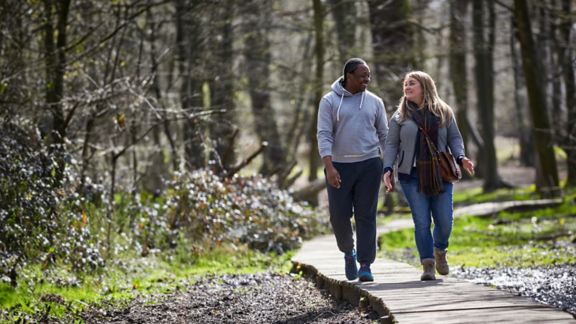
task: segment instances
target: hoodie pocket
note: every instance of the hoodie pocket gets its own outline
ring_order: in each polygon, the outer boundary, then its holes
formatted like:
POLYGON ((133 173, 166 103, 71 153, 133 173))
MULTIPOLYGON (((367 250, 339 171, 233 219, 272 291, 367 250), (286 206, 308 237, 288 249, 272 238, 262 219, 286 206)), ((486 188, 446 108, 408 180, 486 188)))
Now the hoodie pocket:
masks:
POLYGON ((399 168, 402 164, 404 158, 405 152, 406 151, 401 151, 400 159, 398 164, 399 168))

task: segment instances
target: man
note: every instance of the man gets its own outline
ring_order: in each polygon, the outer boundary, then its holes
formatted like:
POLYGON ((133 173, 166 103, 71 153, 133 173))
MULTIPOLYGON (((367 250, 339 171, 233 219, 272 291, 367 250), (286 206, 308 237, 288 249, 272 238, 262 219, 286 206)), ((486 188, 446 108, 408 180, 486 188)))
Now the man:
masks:
POLYGON ((332 84, 332 90, 324 96, 320 102, 318 115, 317 134, 319 152, 324 164, 329 202, 330 219, 339 250, 344 253, 346 276, 348 280, 374 281, 370 266, 374 262, 376 253, 376 214, 379 191, 383 168, 382 156, 388 128, 384 105, 382 99, 367 90, 370 79, 370 70, 364 59, 352 58, 345 63, 342 76, 332 84), (353 235, 351 219, 354 215, 356 227, 356 249, 353 235), (360 262, 360 271, 356 266, 360 262))

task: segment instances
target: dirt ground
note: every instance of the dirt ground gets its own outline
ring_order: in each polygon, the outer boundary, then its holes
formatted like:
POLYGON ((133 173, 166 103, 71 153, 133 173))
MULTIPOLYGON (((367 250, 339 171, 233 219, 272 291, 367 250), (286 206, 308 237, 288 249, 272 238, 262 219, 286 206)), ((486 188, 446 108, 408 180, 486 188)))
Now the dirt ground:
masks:
POLYGON ((379 316, 369 310, 361 310, 348 303, 335 301, 326 293, 318 289, 308 280, 288 275, 265 273, 263 274, 211 276, 201 278, 186 291, 177 292, 169 295, 152 297, 152 300, 139 298, 135 300, 126 308, 114 311, 92 310, 83 315, 87 323, 370 323, 379 316))

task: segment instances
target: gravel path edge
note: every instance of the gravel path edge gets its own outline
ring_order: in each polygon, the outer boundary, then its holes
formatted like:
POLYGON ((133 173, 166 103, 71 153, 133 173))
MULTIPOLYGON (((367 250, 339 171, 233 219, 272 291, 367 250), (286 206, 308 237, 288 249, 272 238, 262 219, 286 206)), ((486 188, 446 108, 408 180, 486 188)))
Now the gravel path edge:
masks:
POLYGON ((379 318, 377 323, 388 324, 398 323, 381 298, 372 295, 351 282, 343 281, 330 278, 320 272, 312 265, 301 263, 296 261, 292 261, 293 265, 291 272, 300 274, 314 282, 319 289, 323 289, 327 291, 337 300, 345 300, 351 304, 363 308, 370 308, 378 314, 379 318))

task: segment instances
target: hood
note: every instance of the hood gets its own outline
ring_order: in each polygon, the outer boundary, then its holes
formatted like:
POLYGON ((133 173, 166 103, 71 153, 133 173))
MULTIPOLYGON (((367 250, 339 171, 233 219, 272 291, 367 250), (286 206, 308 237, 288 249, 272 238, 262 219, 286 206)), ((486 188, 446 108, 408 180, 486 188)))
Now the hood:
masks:
POLYGON ((354 95, 352 94, 342 86, 343 77, 341 77, 336 80, 333 83, 331 87, 332 91, 333 91, 339 96, 350 96, 354 95))
MULTIPOLYGON (((332 85, 331 88, 340 98, 339 104, 337 110, 337 121, 339 121, 340 112, 342 104, 344 97, 350 97, 354 95, 351 93, 343 87, 341 82, 343 79, 343 77, 339 77, 332 85)), ((362 90, 362 95, 360 103, 358 109, 362 109, 362 107, 364 100, 366 92, 366 90, 364 90, 363 92, 362 90)))

